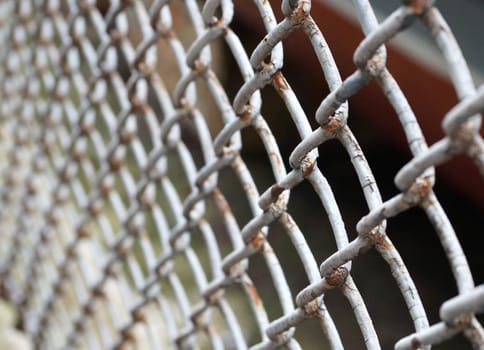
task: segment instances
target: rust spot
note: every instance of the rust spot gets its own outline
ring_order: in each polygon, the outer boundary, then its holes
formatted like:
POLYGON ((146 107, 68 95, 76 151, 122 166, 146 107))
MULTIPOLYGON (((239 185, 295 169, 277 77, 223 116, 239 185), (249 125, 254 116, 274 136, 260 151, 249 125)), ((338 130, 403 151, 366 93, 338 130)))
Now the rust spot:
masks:
POLYGON ((410 8, 415 14, 419 15, 421 14, 427 9, 429 0, 404 0, 404 4, 410 8))
POLYGON ((109 160, 109 164, 111 171, 116 172, 123 166, 123 159, 121 158, 116 156, 112 156, 109 160))
POLYGON ((261 231, 259 231, 253 238, 250 242, 251 247, 255 250, 258 251, 263 245, 266 241, 266 239, 264 235, 263 235, 261 231))
POLYGON ((65 96, 66 95, 63 95, 57 92, 54 92, 53 96, 52 94, 52 99, 58 102, 62 102, 64 100, 65 96))
POLYGON ((281 187, 277 184, 276 184, 271 187, 271 198, 273 199, 277 199, 279 196, 284 190, 285 189, 281 187))
POLYGON ((337 118, 330 118, 327 123, 327 124, 323 126, 324 129, 329 132, 333 134, 337 132, 341 126, 341 120, 337 118))
POLYGON ((315 299, 314 300, 304 305, 303 308, 306 315, 318 317, 321 314, 317 312, 319 309, 318 301, 319 300, 315 299))
POLYGON ((149 191, 148 186, 145 185, 137 194, 136 192, 136 198, 139 202, 142 207, 146 209, 151 207, 153 203, 153 201, 149 191))
POLYGON ((80 46, 81 41, 81 37, 79 35, 73 34, 71 36, 71 40, 72 46, 76 47, 80 46))
POLYGON ((64 291, 65 291, 65 287, 63 283, 59 283, 55 285, 54 290, 55 293, 60 296, 63 295, 64 291))
POLYGON ((83 332, 85 327, 84 326, 82 322, 76 322, 75 325, 74 329, 75 327, 76 332, 81 333, 83 332))
MULTIPOLYGON (((293 234, 298 228, 297 223, 296 225, 295 221, 290 218, 285 222, 285 224, 288 229, 288 234, 293 234)), ((283 215, 285 215, 284 213, 283 215)))
POLYGON ((101 205, 100 207, 99 203, 91 203, 93 204, 89 205, 89 214, 94 217, 98 216, 100 214, 101 210, 101 205))
MULTIPOLYGON (((217 304, 224 295, 225 291, 222 286, 210 293, 209 296, 209 303, 213 305, 213 304, 217 304)), ((199 321, 201 324, 207 326, 206 321, 207 320, 203 320, 203 316, 202 318, 203 314, 208 310, 204 310, 200 315, 202 317, 199 321)))
POLYGON ((153 67, 145 62, 144 61, 140 61, 137 65, 138 72, 139 70, 143 76, 147 76, 151 74, 153 70, 153 67))
POLYGON ((194 66, 195 70, 199 75, 203 74, 206 70, 207 67, 206 66, 203 62, 197 59, 196 61, 195 59, 194 66))
MULTIPOLYGON (((131 130, 125 127, 119 131, 120 143, 124 144, 128 143, 133 140, 136 136, 136 132, 135 130, 131 130)), ((140 109, 142 109, 141 106, 140 109)))
POLYGON ((77 231, 77 235, 82 238, 85 238, 90 237, 90 233, 87 224, 82 224, 78 229, 77 231))
POLYGON ((311 161, 307 159, 303 159, 301 166, 303 177, 305 177, 309 176, 312 172, 315 166, 315 161, 311 161))
POLYGON ((134 0, 121 0, 121 6, 123 7, 127 7, 132 5, 133 1, 134 0))
POLYGON ((460 329, 463 329, 468 328, 472 321, 472 316, 469 314, 462 314, 454 320, 454 325, 460 329))
POLYGON ((144 110, 143 106, 143 102, 136 96, 135 95, 131 95, 130 97, 131 107, 131 111, 134 113, 143 112, 144 110))
POLYGON ((101 286, 96 286, 93 290, 93 296, 97 298, 102 298, 106 297, 106 295, 104 291, 103 291, 101 286))
POLYGON ((412 348, 417 349, 421 348, 422 344, 421 343, 418 339, 419 338, 414 337, 413 339, 412 337, 411 344, 412 348))
POLYGON ((91 11, 91 4, 90 2, 85 0, 86 1, 80 1, 79 3, 79 7, 82 12, 87 13, 91 11))
MULTIPOLYGON (((73 246, 72 244, 71 246, 67 248, 66 252, 66 256, 71 257, 73 258, 77 256, 77 255, 74 244, 73 246)), ((67 274, 66 270, 64 270, 60 272, 63 277, 67 277, 68 273, 67 274)))
POLYGON ((244 122, 249 122, 251 120, 251 116, 250 111, 246 110, 243 114, 239 116, 239 119, 243 121, 244 122))
POLYGON ((386 62, 386 60, 384 56, 380 54, 377 54, 369 60, 367 64, 367 68, 370 74, 374 76, 378 76, 383 70, 385 66, 386 62))
POLYGON ((230 213, 230 208, 228 203, 219 188, 215 188, 212 192, 212 196, 215 201, 216 202, 218 207, 222 210, 223 214, 227 214, 230 213))
POLYGON ((72 157, 76 162, 80 162, 84 157, 85 159, 85 155, 83 151, 83 150, 80 149, 76 147, 74 147, 73 149, 72 147, 71 153, 72 157))
POLYGON ((51 239, 47 231, 45 230, 43 230, 40 235, 41 242, 44 243, 48 243, 50 240, 51 239))
POLYGON ((280 71, 277 71, 272 77, 272 79, 276 88, 277 89, 281 90, 285 90, 289 89, 289 88, 286 81, 284 77, 280 71))
POLYGON ((225 23, 224 19, 222 18, 219 19, 215 22, 210 25, 213 27, 223 27, 225 23))
POLYGON ((411 191, 417 195, 418 197, 423 198, 427 196, 430 191, 432 187, 432 184, 428 177, 421 179, 417 180, 411 188, 411 191))
POLYGON ((117 29, 112 29, 114 30, 111 30, 110 34, 112 42, 116 45, 122 42, 123 36, 121 32, 117 29))
POLYGON ((252 300, 257 307, 261 308, 263 305, 262 306, 262 301, 256 288, 253 283, 248 282, 244 282, 244 284, 247 288, 247 290, 252 300))
POLYGON ((476 133, 475 127, 471 123, 467 123, 464 125, 459 127, 457 131, 450 135, 452 143, 449 151, 456 155, 457 154, 468 148, 474 137, 476 133))
POLYGON ((176 37, 176 35, 174 31, 172 30, 168 30, 164 32, 162 36, 163 38, 168 40, 175 39, 176 37))
POLYGON ((125 329, 121 332, 123 339, 123 340, 127 341, 131 341, 135 340, 134 333, 133 335, 133 331, 130 326, 129 328, 125 329))
POLYGON ((103 181, 99 186, 99 190, 102 196, 105 197, 108 195, 112 188, 112 184, 107 181, 103 181))
POLYGON ((129 250, 129 245, 127 242, 123 241, 119 243, 116 248, 116 252, 118 255, 119 256, 124 256, 129 250))
POLYGON ((59 176, 61 180, 65 182, 69 182, 69 181, 72 176, 72 174, 70 172, 68 167, 66 167, 60 171, 59 176))
POLYGON ((374 244, 385 249, 389 249, 393 248, 392 244, 390 242, 387 238, 385 234, 381 233, 380 231, 376 231, 375 233, 370 234, 371 239, 374 244))
POLYGON ((80 124, 80 128, 81 134, 86 135, 90 134, 93 128, 93 127, 92 123, 84 119, 80 124))
POLYGON ((345 281, 348 275, 348 270, 344 267, 338 267, 337 269, 328 276, 326 278, 327 283, 332 286, 341 286, 345 281))
POLYGON ((299 2, 293 12, 292 15, 293 18, 295 23, 298 24, 302 23, 307 17, 309 14, 309 3, 305 1, 299 1, 299 2))
MULTIPOLYGON (((195 315, 192 315, 191 320, 198 329, 202 329, 207 326, 205 321, 204 323, 204 315, 206 311, 206 309, 201 309, 203 310, 198 310, 195 315)), ((209 295, 208 300, 209 303, 216 303, 217 299, 216 294, 218 293, 214 293, 209 295)))

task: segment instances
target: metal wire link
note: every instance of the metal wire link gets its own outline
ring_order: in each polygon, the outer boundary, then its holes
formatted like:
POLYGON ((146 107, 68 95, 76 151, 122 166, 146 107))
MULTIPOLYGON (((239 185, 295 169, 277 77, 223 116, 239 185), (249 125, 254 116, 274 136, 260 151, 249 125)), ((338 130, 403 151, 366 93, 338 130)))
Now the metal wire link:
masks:
POLYGON ((380 349, 380 341, 371 316, 351 272, 357 257, 372 249, 386 262, 408 310, 416 333, 402 335, 396 349, 427 348, 462 333, 475 348, 484 347, 484 331, 475 314, 484 312, 484 286, 475 286, 467 260, 453 228, 433 190, 435 167, 459 155, 468 156, 484 176, 484 143, 479 131, 484 103, 484 86, 476 89, 456 40, 433 1, 404 0, 401 6, 379 24, 368 0, 352 0, 364 37, 354 52, 354 72, 343 80, 321 30, 311 16, 311 0, 281 0, 282 20, 277 19, 269 1, 255 0, 254 14, 264 23, 266 35, 249 54, 231 25, 235 15, 233 0, 126 0, 110 1, 105 8, 94 0, 5 0, 0 5, 0 100, 1 194, 0 217, 2 221, 0 268, 3 294, 19 309, 23 328, 38 349, 121 349, 131 345, 141 349, 181 348, 300 349, 296 329, 309 319, 316 319, 331 349, 343 349, 343 340, 323 297, 328 293, 340 293, 350 306, 367 348, 380 349), (444 138, 428 146, 416 116, 386 64, 386 43, 414 21, 421 21, 441 51, 460 102, 442 118, 444 138), (442 304, 439 323, 430 325, 421 297, 400 255, 386 233, 386 220, 418 206, 433 226, 447 256, 460 294, 442 304), (396 113, 413 157, 394 177, 399 194, 383 201, 369 164, 350 128, 348 100, 371 81, 375 81, 396 113), (329 89, 314 115, 308 115, 284 74, 283 40, 297 31, 303 33, 312 46, 329 89), (349 155, 369 210, 354 229, 347 229, 337 199, 318 162, 318 146, 335 139, 349 155), (317 259, 289 206, 292 192, 303 183, 310 184, 328 218, 337 249, 322 261, 317 259), (287 110, 300 138, 289 157, 285 160, 262 109, 265 89, 274 89, 287 110), (261 189, 244 157, 244 130, 251 130, 261 140, 271 168, 272 184, 261 189), (297 292, 290 288, 292 276, 283 269, 278 251, 269 237, 274 226, 282 227, 281 237, 291 246, 303 266, 308 283, 297 292), (231 99, 218 74, 221 56, 213 53, 222 42, 237 64, 242 82, 231 99), (267 269, 282 315, 275 317, 264 303, 248 266, 256 261, 259 270, 267 269), (233 194, 220 184, 226 173, 241 189, 250 214, 246 220, 238 216, 233 194), (253 335, 248 336, 242 313, 252 320, 253 335), (242 312, 232 296, 251 307, 242 312), (210 100, 214 109, 209 113, 204 105, 210 100), (180 24, 180 12, 188 18, 180 24))

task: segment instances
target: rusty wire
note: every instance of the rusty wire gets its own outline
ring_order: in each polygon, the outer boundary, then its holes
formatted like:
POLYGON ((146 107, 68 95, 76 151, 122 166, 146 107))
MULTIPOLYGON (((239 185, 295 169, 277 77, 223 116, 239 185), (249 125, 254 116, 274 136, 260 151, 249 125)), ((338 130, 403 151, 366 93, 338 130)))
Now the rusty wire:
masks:
POLYGON ((484 175, 484 145, 479 129, 484 103, 484 87, 476 90, 457 43, 433 1, 406 1, 380 24, 367 0, 352 0, 364 37, 354 54, 355 72, 342 80, 322 32, 311 17, 311 0, 282 0, 283 19, 278 22, 268 1, 253 0, 268 32, 249 56, 231 25, 234 15, 233 0, 196 0, 113 1, 105 14, 93 0, 13 0, 0 3, 0 68, 1 184, 2 256, 0 266, 4 294, 20 309, 23 330, 31 335, 37 349, 89 348, 94 349, 117 349, 129 345, 152 349, 196 347, 203 337, 207 348, 271 349, 283 346, 297 350, 300 346, 294 334, 299 324, 310 318, 318 318, 323 336, 334 350, 344 346, 323 298, 326 293, 341 293, 351 306, 367 348, 380 349, 380 343, 361 293, 352 278, 351 267, 357 257, 372 248, 379 253, 389 267, 414 323, 415 334, 403 334, 396 349, 430 346, 462 333, 475 348, 484 347, 484 332, 474 313, 483 312, 483 286, 476 287, 457 236, 433 191, 434 167, 464 153, 484 175), (440 48, 460 102, 443 117, 442 127, 446 137, 428 146, 411 107, 386 65, 385 43, 408 26, 412 18, 422 22, 440 48), (460 294, 442 305, 441 322, 431 325, 415 285, 403 261, 386 233, 386 219, 419 206, 432 224, 445 250, 460 294), (348 125, 348 100, 372 80, 376 82, 398 116, 413 157, 394 177, 400 194, 383 201, 369 165, 348 125), (348 152, 368 207, 368 213, 358 221, 356 238, 351 240, 330 184, 317 164, 319 146, 334 138, 348 152), (330 91, 313 116, 307 114, 284 76, 282 40, 296 31, 302 31, 311 43, 330 91), (288 207, 291 191, 304 181, 311 185, 329 219, 338 250, 322 261, 317 261, 288 207), (288 159, 290 168, 286 168, 276 140, 261 111, 263 89, 274 88, 288 111, 301 139, 288 159), (288 278, 268 240, 269 228, 276 223, 283 227, 304 268, 309 284, 295 293, 288 286, 288 278), (263 141, 275 183, 259 190, 242 155, 244 144, 240 131, 251 127, 263 141), (231 102, 214 69, 217 59, 209 49, 216 41, 224 41, 238 66, 243 82, 231 102), (283 315, 271 320, 247 269, 255 255, 262 256, 271 278, 283 315), (228 169, 243 188, 252 217, 244 223, 236 218, 218 181, 221 171, 228 169), (225 294, 236 288, 248 303, 258 336, 248 340, 237 310, 225 294), (170 88, 156 65, 165 58, 156 49, 161 41, 175 60, 179 77, 174 88, 170 88), (212 138, 207 117, 199 107, 201 89, 208 91, 220 115, 222 126, 212 138), (185 46, 176 35, 172 6, 176 3, 187 15, 195 38, 185 46), (202 235, 210 267, 208 273, 191 242, 194 235, 202 235), (190 124, 201 155, 199 161, 182 133, 182 125, 190 124), (193 283, 188 286, 180 275, 180 264, 189 271, 193 283), (222 228, 228 242, 223 248, 215 232, 222 228), (309 119, 314 118, 319 126, 312 129, 309 119), (220 217, 218 225, 213 218, 213 210, 220 217))

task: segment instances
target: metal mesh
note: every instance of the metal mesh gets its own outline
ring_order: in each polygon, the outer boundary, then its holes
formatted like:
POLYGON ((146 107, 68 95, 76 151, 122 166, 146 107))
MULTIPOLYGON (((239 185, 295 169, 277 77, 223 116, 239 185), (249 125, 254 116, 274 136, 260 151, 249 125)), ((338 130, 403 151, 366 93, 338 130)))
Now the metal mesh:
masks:
POLYGON ((253 15, 263 21, 267 34, 249 54, 237 34, 231 28, 235 8, 232 0, 143 1, 139 0, 99 1, 13 0, 0 3, 0 51, 1 211, 1 266, 3 294, 20 310, 22 327, 40 349, 80 348, 99 349, 223 348, 248 349, 301 348, 297 330, 306 322, 316 321, 320 330, 312 343, 342 349, 341 324, 337 327, 325 303, 325 294, 339 293, 350 308, 367 349, 381 348, 371 315, 350 271, 361 256, 375 250, 388 266, 409 314, 414 326, 414 334, 401 334, 396 349, 425 348, 461 334, 476 348, 484 348, 484 332, 475 314, 484 310, 484 285, 476 287, 457 235, 433 191, 434 167, 465 154, 484 175, 484 143, 479 133, 481 113, 484 109, 484 87, 476 90, 457 43, 433 1, 407 0, 380 24, 367 0, 353 0, 354 10, 365 36, 354 53, 355 72, 342 80, 324 36, 311 16, 311 0, 281 0, 283 18, 277 20, 268 1, 256 0, 253 15), (414 21, 423 23, 442 53, 460 102, 443 117, 442 128, 446 136, 428 147, 409 103, 386 66, 385 44, 414 21), (400 193, 384 201, 364 155, 348 124, 348 99, 374 80, 397 115, 414 157, 396 174, 395 181, 400 193), (441 242, 457 285, 458 295, 440 306, 440 321, 430 324, 417 288, 396 248, 386 234, 386 220, 418 206, 427 216, 441 242), (312 46, 329 90, 314 115, 309 115, 296 94, 284 76, 283 40, 297 31, 303 33, 312 46), (335 140, 344 148, 357 175, 368 210, 355 227, 346 227, 339 204, 317 161, 319 152, 328 140, 335 140), (334 237, 336 249, 322 258, 290 211, 291 194, 304 184, 319 198, 320 205, 307 215, 324 215, 330 224, 321 230, 334 237), (287 160, 281 155, 277 140, 261 110, 267 88, 276 91, 300 138, 287 160), (272 173, 264 178, 270 186, 260 186, 243 156, 247 142, 243 132, 250 131, 262 144, 272 173), (226 45, 239 70, 228 73, 241 81, 233 98, 217 77, 224 58, 213 53, 226 45), (290 246, 294 262, 303 266, 305 285, 295 291, 290 282, 296 277, 285 270, 279 259, 285 254, 274 247, 276 239, 290 246), (273 306, 264 299, 251 271, 265 271, 273 306), (240 206, 247 206, 246 215, 241 214, 240 206))

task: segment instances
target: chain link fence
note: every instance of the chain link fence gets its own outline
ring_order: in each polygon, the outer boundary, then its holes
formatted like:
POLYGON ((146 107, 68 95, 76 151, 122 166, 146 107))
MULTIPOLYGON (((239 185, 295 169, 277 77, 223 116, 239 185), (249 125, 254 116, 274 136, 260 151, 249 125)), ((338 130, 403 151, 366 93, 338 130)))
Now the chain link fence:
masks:
POLYGON ((456 40, 433 1, 407 0, 380 24, 367 0, 352 0, 364 37, 354 53, 355 72, 342 80, 323 33, 311 16, 311 0, 281 0, 282 16, 277 19, 269 0, 250 1, 254 16, 264 23, 266 35, 250 53, 231 26, 235 14, 233 0, 129 0, 107 1, 81 0, 6 0, 0 3, 0 90, 1 208, 0 264, 2 293, 19 311, 21 327, 37 349, 168 349, 175 348, 252 349, 299 348, 304 344, 342 350, 345 324, 334 322, 329 296, 338 293, 351 310, 351 322, 356 323, 363 343, 369 350, 382 347, 370 310, 350 271, 363 255, 376 251, 388 268, 409 314, 394 317, 411 320, 414 332, 400 334, 395 349, 427 348, 461 334, 472 348, 484 349, 484 332, 476 315, 484 310, 484 285, 476 286, 456 233, 434 192, 435 167, 464 154, 484 176, 484 143, 479 132, 484 102, 484 87, 476 89, 456 40), (427 146, 416 115, 386 65, 386 42, 418 20, 424 25, 441 51, 460 102, 441 119, 445 138, 427 146), (376 82, 398 117, 413 157, 394 177, 399 194, 383 200, 369 164, 349 126, 348 100, 371 81, 376 82), (414 280, 386 231, 386 220, 418 206, 432 225, 449 262, 459 294, 441 305, 439 322, 430 322, 414 280), (309 113, 300 102, 303 91, 295 92, 284 74, 283 40, 297 31, 304 34, 320 64, 320 75, 330 90, 315 113, 309 113), (355 227, 346 226, 338 199, 318 163, 318 152, 332 139, 346 151, 355 175, 358 179, 368 210, 355 227), (315 229, 335 242, 333 251, 324 256, 292 214, 291 195, 304 185, 320 203, 306 215, 327 217, 328 226, 315 229), (300 137, 288 158, 280 154, 279 143, 261 110, 267 88, 276 92, 288 113, 288 123, 300 137), (248 131, 260 142, 270 171, 263 176, 264 186, 244 158, 248 131), (223 46, 239 70, 223 73, 223 46), (241 82, 231 97, 219 76, 241 82), (287 256, 302 269, 297 275, 280 262, 287 256), (318 333, 297 333, 306 323, 317 324, 318 333))

